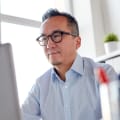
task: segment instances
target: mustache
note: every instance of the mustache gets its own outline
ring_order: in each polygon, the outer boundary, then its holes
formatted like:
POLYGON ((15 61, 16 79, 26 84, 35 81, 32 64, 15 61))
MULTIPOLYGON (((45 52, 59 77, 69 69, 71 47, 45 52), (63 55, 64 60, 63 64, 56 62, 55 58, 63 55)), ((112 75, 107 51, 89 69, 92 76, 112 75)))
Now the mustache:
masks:
POLYGON ((47 51, 47 53, 48 55, 60 53, 60 51, 56 50, 51 50, 47 51))

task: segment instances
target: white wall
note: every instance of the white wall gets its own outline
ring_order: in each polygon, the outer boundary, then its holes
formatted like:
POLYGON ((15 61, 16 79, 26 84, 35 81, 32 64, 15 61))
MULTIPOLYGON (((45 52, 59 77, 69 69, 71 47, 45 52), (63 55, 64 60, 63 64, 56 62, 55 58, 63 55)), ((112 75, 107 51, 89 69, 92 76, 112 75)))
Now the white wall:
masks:
MULTIPOLYGON (((105 34, 110 33, 108 32, 113 32, 117 34, 120 40, 120 0, 101 0, 102 10, 104 25, 104 30, 105 34)), ((112 65, 116 71, 116 72, 120 73, 120 66, 119 68, 120 61, 120 57, 116 58, 115 58, 107 61, 107 63, 112 65)), ((119 43, 119 47, 120 49, 120 45, 119 43)))
POLYGON ((80 33, 80 37, 81 35, 82 41, 81 48, 79 49, 79 53, 83 56, 91 57, 95 57, 95 51, 94 49, 95 47, 93 33, 92 22, 91 11, 90 4, 90 0, 73 0, 73 13, 76 18, 77 18, 79 25, 80 33))
POLYGON ((93 39, 95 46, 94 50, 96 51, 96 57, 99 56, 104 55, 102 54, 106 54, 105 53, 103 42, 103 37, 105 34, 104 28, 104 24, 102 12, 102 6, 100 2, 100 0, 90 0, 91 10, 92 20, 92 24, 94 39, 93 39))
POLYGON ((118 35, 120 39, 120 0, 101 0, 102 7, 103 19, 104 21, 105 33, 112 32, 116 32, 114 33, 118 34, 118 35))
POLYGON ((105 35, 111 32, 113 32, 118 35, 119 39, 120 39, 120 13, 119 15, 120 7, 120 0, 91 0, 91 12, 93 21, 93 25, 94 39, 95 37, 94 41, 96 46, 95 50, 96 48, 96 56, 99 56, 106 53, 104 51, 103 39, 105 35))
POLYGON ((120 13, 119 15, 120 7, 120 0, 78 0, 73 0, 73 12, 77 19, 79 23, 81 38, 82 36, 82 47, 79 49, 79 53, 84 56, 87 56, 93 58, 106 54, 105 53, 103 39, 106 33, 113 32, 119 35, 118 36, 120 39, 120 13))

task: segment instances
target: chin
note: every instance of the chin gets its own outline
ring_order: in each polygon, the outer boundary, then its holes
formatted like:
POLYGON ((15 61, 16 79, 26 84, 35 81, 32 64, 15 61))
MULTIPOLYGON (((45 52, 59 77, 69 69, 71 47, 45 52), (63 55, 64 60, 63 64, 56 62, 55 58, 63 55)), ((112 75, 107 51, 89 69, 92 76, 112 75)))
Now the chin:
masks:
POLYGON ((51 61, 49 62, 53 65, 58 65, 63 64, 59 61, 51 61))

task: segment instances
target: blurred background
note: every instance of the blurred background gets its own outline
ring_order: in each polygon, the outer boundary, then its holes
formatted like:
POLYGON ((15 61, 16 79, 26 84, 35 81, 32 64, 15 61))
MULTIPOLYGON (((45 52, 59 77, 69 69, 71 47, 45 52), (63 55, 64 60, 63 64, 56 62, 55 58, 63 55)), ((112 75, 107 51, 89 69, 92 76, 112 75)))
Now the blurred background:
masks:
MULTIPOLYGON (((120 13, 119 15, 120 7, 120 0, 18 0, 1 0, 1 7, 0 14, 1 18, 0 27, 0 43, 11 43, 13 47, 13 52, 16 74, 17 82, 20 104, 21 105, 22 104, 32 86, 36 79, 38 77, 51 67, 51 66, 46 59, 43 52, 41 47, 39 46, 35 40, 39 35, 39 29, 41 22, 41 17, 42 15, 47 9, 52 8, 56 8, 61 11, 65 11, 75 16, 79 23, 80 35, 82 39, 82 45, 80 49, 78 51, 81 56, 84 56, 89 57, 94 59, 99 58, 102 56, 106 56, 103 39, 105 35, 111 32, 113 32, 118 35, 119 39, 120 37, 120 13)), ((119 72, 120 69, 118 65, 120 61, 120 58, 117 58, 117 59, 110 61, 115 68, 119 72)), ((120 52, 117 53, 120 54, 120 52)))

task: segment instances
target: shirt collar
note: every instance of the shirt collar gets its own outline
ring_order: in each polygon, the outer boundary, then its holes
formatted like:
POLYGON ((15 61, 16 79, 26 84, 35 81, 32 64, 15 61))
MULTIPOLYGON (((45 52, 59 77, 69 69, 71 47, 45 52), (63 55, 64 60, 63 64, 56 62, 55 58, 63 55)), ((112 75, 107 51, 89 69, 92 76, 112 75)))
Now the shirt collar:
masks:
MULTIPOLYGON (((81 75, 83 75, 84 71, 84 66, 82 57, 78 54, 77 55, 74 61, 72 66, 71 66, 70 70, 72 70, 76 72, 81 75)), ((59 79, 59 77, 56 73, 53 67, 51 74, 53 76, 51 76, 54 81, 56 78, 59 79)))
POLYGON ((77 55, 75 61, 74 61, 72 66, 71 69, 76 72, 80 74, 81 75, 83 75, 84 71, 84 66, 82 57, 78 54, 77 55))

